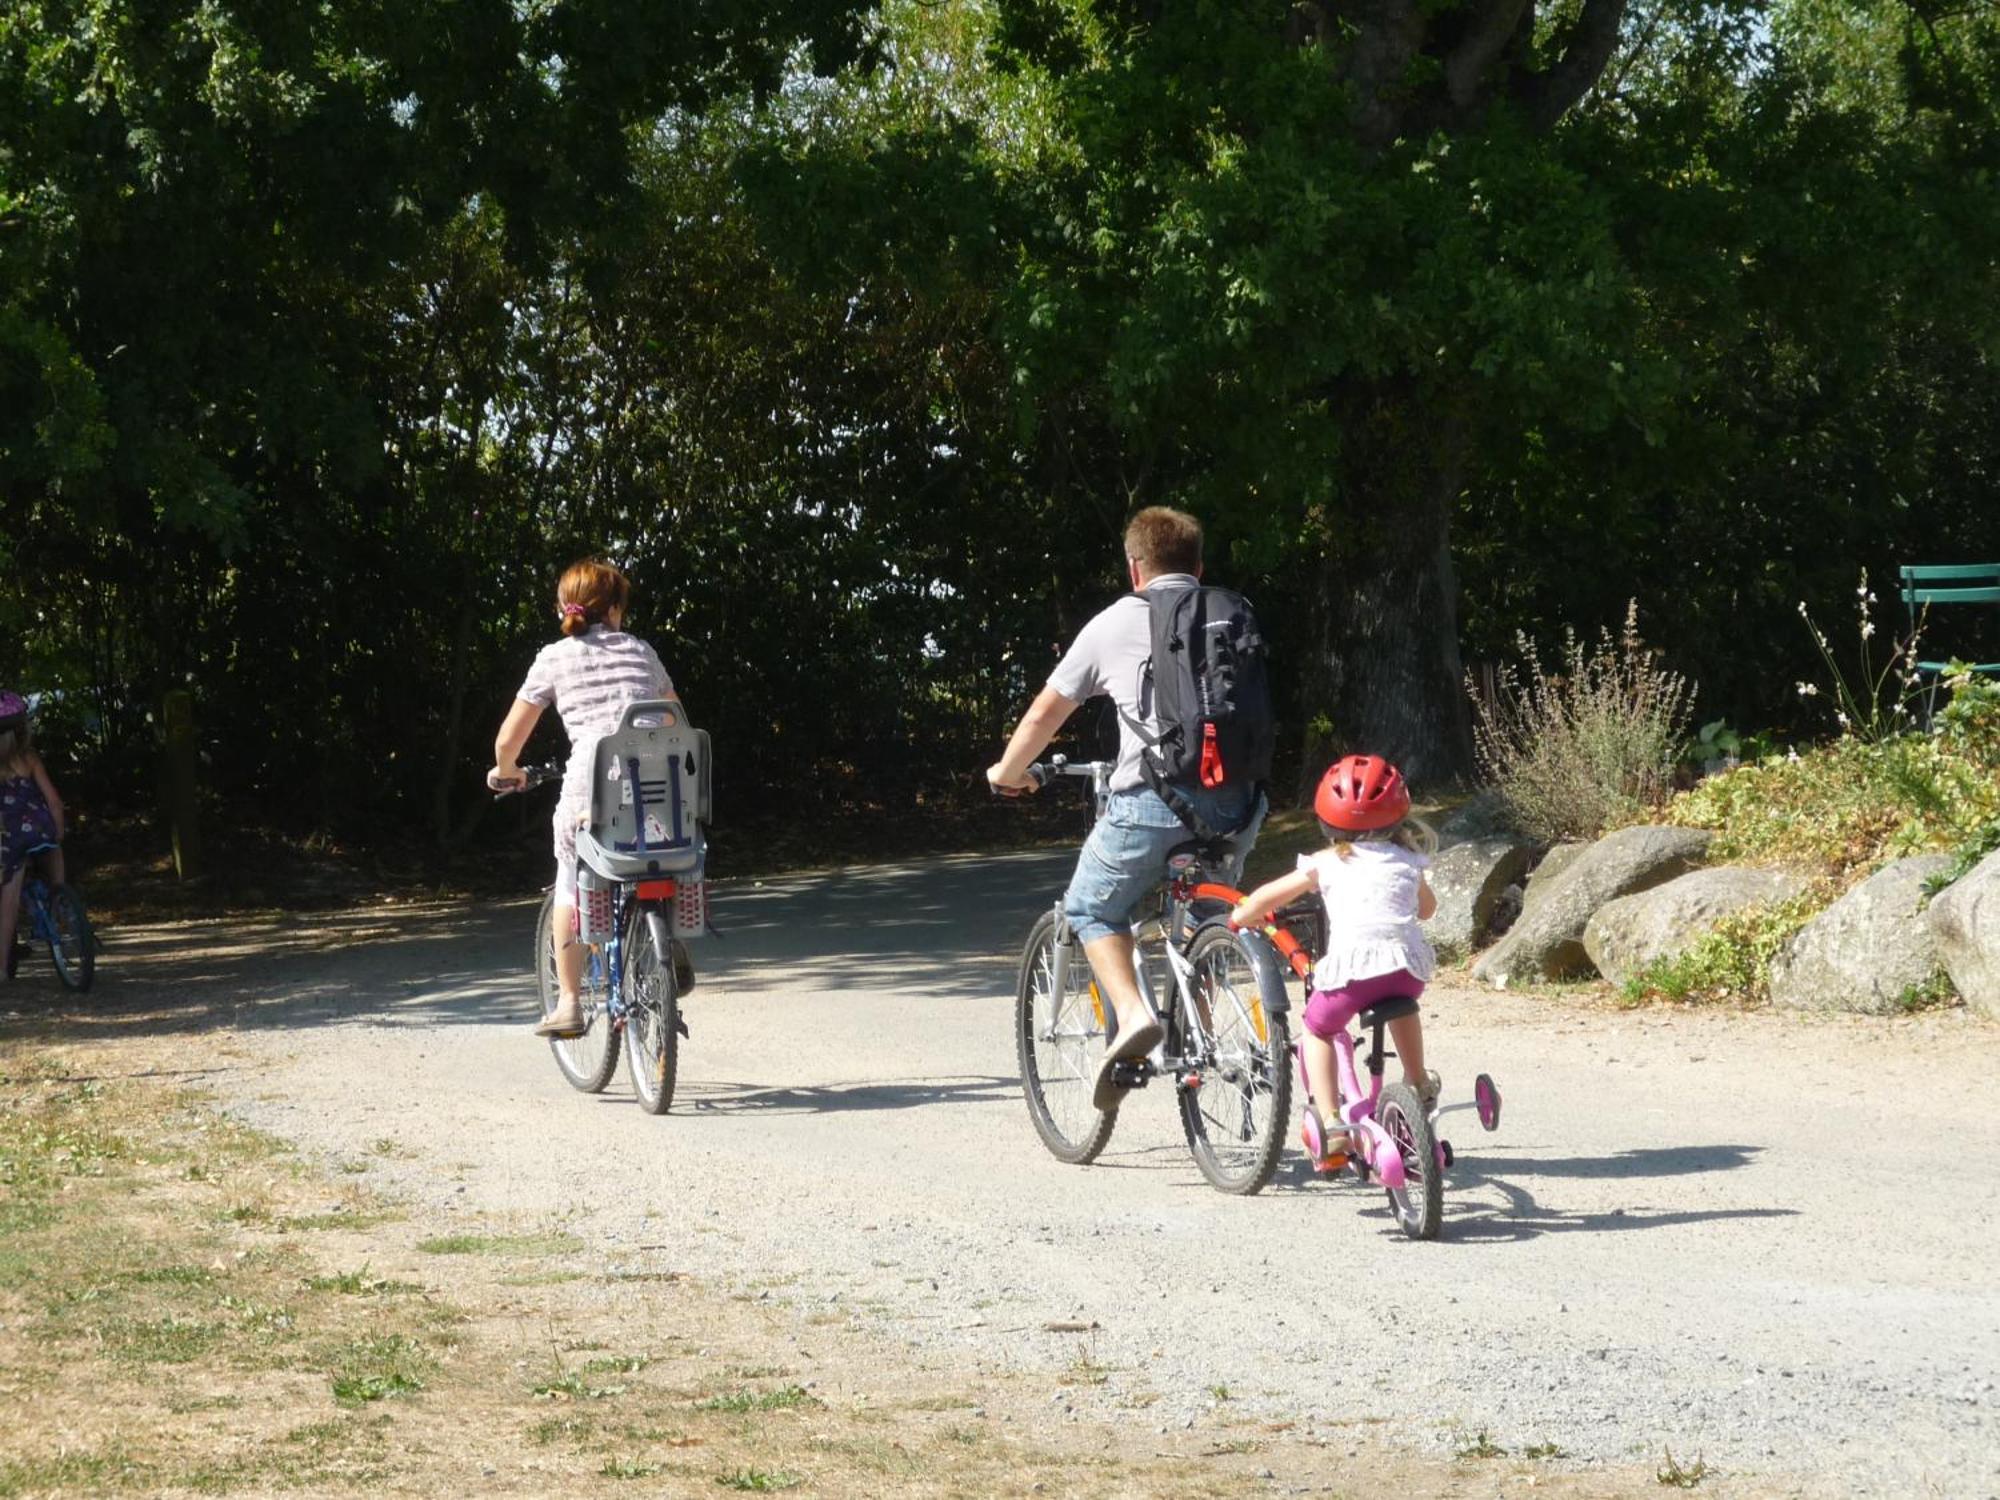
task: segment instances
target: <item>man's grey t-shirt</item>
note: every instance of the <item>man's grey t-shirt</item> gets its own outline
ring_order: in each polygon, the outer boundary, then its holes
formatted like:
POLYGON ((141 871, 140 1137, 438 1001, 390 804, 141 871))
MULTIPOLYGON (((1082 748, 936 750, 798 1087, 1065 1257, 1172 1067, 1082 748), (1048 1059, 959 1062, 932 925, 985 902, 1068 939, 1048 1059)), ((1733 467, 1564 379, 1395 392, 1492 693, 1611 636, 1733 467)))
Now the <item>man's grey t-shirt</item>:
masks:
MULTIPOLYGON (((1119 711, 1119 751, 1111 785, 1113 791, 1137 790, 1148 784, 1140 763, 1144 744, 1131 721, 1139 721, 1150 735, 1158 732, 1145 679, 1145 666, 1151 655, 1151 608, 1143 594, 1133 593, 1120 598, 1086 623, 1046 684, 1077 704, 1099 695, 1109 696, 1119 711)), ((1163 574, 1147 583, 1146 591, 1197 587, 1199 579, 1187 573, 1163 574)))

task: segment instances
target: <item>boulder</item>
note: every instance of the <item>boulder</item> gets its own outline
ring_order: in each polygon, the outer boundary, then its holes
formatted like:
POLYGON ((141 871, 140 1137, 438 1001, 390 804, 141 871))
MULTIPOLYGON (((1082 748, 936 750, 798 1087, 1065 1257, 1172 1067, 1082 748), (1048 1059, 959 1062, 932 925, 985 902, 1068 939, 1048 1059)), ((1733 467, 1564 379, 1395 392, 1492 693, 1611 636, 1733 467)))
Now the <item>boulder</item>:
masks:
POLYGON ((1792 1009, 1883 1014, 1899 1011, 1907 994, 1931 981, 1939 965, 1939 949, 1924 907, 1924 881, 1953 865, 1949 855, 1926 855, 1898 860, 1862 881, 1801 929, 1773 961, 1769 983, 1771 1002, 1792 1009))
POLYGON ((1485 838, 1453 845, 1436 856, 1428 877, 1437 898, 1437 909, 1424 928, 1440 955, 1449 959, 1467 957, 1486 935, 1506 888, 1524 877, 1532 854, 1529 847, 1507 838, 1485 838))
POLYGON ((1970 1007, 2000 1021, 2000 852, 1995 852, 1933 899, 1926 918, 1940 957, 1956 989, 1970 1007))
POLYGON ((1723 917, 1751 907, 1775 904, 1800 894, 1808 884, 1803 875, 1734 865, 1695 870, 1649 889, 1610 901, 1591 916, 1584 930, 1583 945, 1591 962, 1605 978, 1617 983, 1656 960, 1685 951, 1714 928, 1723 917))
POLYGON ((1581 854, 1593 846, 1586 842, 1559 843, 1546 850, 1524 886, 1523 908, 1532 907, 1581 854))
POLYGON ((1498 837, 1518 836, 1505 801, 1496 790, 1489 788, 1479 792, 1438 821, 1435 827, 1441 849, 1469 842, 1482 841, 1498 837))
POLYGON ((1602 906, 1619 897, 1665 883, 1698 865, 1712 836, 1706 830, 1641 826, 1619 830, 1581 849, 1554 877, 1530 883, 1530 898, 1512 929, 1474 964, 1473 977, 1501 987, 1515 982, 1572 976, 1589 972, 1590 960, 1582 941, 1587 922, 1602 906))

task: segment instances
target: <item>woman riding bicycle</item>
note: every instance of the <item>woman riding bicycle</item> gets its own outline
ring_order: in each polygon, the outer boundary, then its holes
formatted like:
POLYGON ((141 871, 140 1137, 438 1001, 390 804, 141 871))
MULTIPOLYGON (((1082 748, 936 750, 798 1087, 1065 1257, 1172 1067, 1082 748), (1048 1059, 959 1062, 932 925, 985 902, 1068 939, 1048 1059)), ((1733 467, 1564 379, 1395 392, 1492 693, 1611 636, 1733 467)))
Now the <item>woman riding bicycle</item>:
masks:
MULTIPOLYGON (((18 693, 0 690, 0 947, 7 979, 13 979, 18 958, 14 944, 24 877, 31 849, 60 844, 64 830, 64 805, 33 745, 28 706, 18 693)), ((65 877, 61 848, 51 847, 44 854, 51 882, 60 885, 65 877)))
POLYGON ((577 937, 577 829, 589 813, 589 770, 596 741, 617 729, 630 703, 660 699, 678 701, 673 685, 652 646, 622 630, 631 588, 624 572, 607 562, 585 559, 570 565, 558 582, 556 611, 563 637, 540 651, 495 739, 495 764, 486 779, 497 790, 525 785, 518 758, 544 710, 553 704, 571 741, 571 750, 553 822, 556 877, 554 928, 557 938, 559 1005, 533 1029, 539 1037, 579 1036, 586 1027, 579 994, 587 951, 577 937))

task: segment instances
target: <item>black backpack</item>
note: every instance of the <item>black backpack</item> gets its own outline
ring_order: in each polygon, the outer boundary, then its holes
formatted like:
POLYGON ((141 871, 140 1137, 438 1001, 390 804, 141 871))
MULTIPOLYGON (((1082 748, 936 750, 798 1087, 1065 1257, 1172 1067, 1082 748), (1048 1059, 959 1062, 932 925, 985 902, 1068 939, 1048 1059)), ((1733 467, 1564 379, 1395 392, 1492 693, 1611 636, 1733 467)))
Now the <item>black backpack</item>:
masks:
POLYGON ((1194 825, 1183 789, 1263 784, 1270 774, 1276 732, 1265 664, 1266 645, 1251 605, 1242 595, 1222 587, 1196 586, 1178 589, 1151 589, 1145 594, 1151 611, 1152 655, 1146 669, 1157 736, 1147 735, 1142 762, 1153 789, 1202 837, 1210 833, 1194 825))

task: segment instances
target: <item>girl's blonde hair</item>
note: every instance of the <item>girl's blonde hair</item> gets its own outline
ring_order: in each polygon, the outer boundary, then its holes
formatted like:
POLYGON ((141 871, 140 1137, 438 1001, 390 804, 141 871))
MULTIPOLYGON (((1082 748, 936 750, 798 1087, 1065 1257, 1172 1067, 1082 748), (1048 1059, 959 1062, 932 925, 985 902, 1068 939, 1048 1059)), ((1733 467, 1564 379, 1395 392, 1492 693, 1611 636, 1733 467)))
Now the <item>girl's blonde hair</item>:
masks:
POLYGON ((1356 837, 1351 830, 1338 829, 1322 821, 1321 827, 1336 855, 1343 860, 1350 857, 1356 843, 1389 843, 1426 856, 1435 855, 1439 841, 1434 830, 1420 817, 1409 815, 1392 827, 1370 833, 1364 837, 1356 837))
POLYGON ((629 581, 623 571, 608 562, 595 559, 583 559, 572 564, 563 574, 558 584, 557 601, 564 636, 581 636, 594 626, 605 622, 614 610, 622 615, 628 605, 630 590, 629 581))

